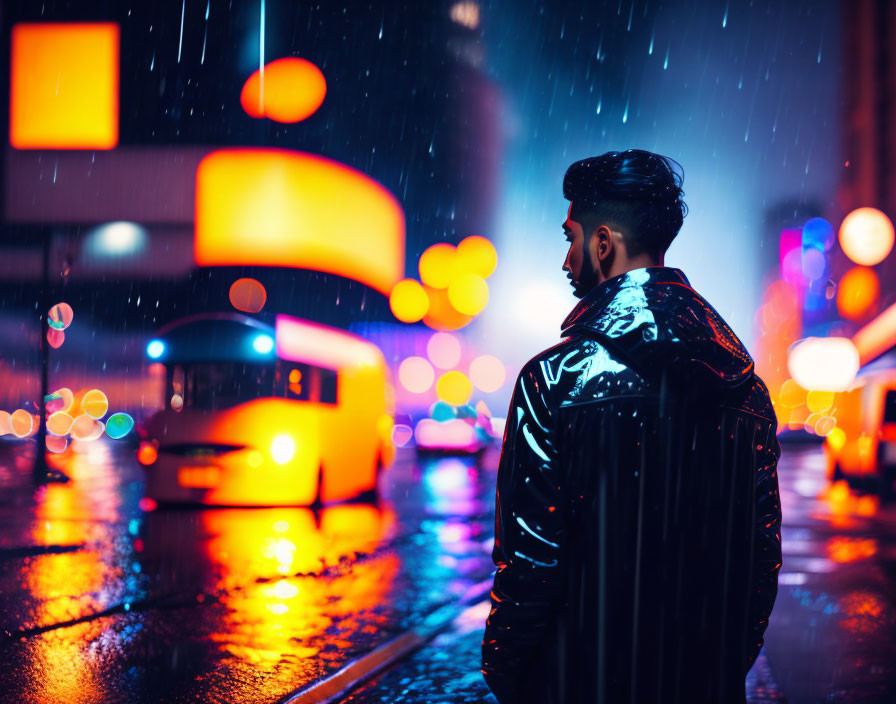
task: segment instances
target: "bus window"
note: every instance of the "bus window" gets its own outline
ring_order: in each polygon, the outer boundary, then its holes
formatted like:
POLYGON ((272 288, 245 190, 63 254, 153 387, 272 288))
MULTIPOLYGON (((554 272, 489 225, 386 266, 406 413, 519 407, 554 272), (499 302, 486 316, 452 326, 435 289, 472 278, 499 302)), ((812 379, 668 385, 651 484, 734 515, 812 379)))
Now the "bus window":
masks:
POLYGON ((280 382, 283 394, 287 398, 319 403, 337 404, 337 371, 307 364, 289 362, 284 364, 280 382))
POLYGON ((231 362, 198 362, 174 366, 169 376, 171 383, 169 395, 180 393, 185 407, 208 410, 222 409, 259 398, 273 396, 274 384, 274 369, 272 365, 231 362))

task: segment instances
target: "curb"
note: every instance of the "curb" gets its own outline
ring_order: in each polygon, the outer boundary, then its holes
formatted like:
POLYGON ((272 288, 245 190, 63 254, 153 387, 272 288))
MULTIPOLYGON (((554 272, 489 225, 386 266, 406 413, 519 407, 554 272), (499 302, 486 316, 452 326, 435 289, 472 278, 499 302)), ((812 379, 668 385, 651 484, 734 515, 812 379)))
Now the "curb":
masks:
POLYGON ((350 661, 336 672, 289 694, 278 700, 276 704, 332 704, 338 701, 366 681, 419 649, 448 627, 454 619, 470 606, 482 600, 490 591, 493 582, 491 578, 470 586, 458 600, 437 609, 425 617, 421 624, 375 648, 364 655, 350 661))

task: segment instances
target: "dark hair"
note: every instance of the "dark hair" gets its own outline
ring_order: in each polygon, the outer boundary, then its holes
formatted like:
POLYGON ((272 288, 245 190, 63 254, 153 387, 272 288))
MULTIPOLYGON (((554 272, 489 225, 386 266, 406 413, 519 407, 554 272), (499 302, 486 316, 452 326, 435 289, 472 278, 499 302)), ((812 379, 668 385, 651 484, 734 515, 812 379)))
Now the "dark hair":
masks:
POLYGON ((628 256, 637 256, 645 251, 656 258, 665 252, 680 230, 688 208, 682 199, 683 168, 670 158, 642 150, 630 149, 623 152, 613 151, 573 163, 566 172, 563 183, 564 197, 572 202, 572 218, 584 225, 595 227, 602 223, 611 223, 625 233, 628 256))

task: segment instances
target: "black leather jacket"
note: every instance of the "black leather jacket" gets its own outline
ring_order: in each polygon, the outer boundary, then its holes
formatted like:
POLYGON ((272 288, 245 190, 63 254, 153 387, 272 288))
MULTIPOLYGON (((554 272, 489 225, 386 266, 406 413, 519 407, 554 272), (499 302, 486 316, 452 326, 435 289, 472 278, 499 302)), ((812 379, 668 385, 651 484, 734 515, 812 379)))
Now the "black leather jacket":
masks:
POLYGON ((713 703, 745 702, 744 680, 761 647, 776 594, 781 563, 777 425, 767 389, 753 371, 753 360, 721 316, 693 289, 680 269, 648 266, 605 281, 580 301, 563 324, 564 341, 527 362, 518 377, 509 410, 498 474, 496 536, 493 559, 497 567, 482 651, 483 675, 500 702, 713 703))

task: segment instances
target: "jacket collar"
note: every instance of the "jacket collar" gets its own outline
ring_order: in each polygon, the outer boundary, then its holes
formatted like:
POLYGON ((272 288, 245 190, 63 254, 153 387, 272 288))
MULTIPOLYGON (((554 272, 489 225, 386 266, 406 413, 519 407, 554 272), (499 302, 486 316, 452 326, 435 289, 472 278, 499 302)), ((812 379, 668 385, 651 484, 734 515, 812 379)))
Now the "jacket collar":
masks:
POLYGON ((563 322, 561 326, 562 334, 566 335, 571 328, 578 324, 583 323, 595 313, 601 312, 623 289, 663 283, 684 285, 690 288, 690 282, 680 269, 662 266, 653 266, 634 269, 607 280, 595 287, 579 301, 563 322))

